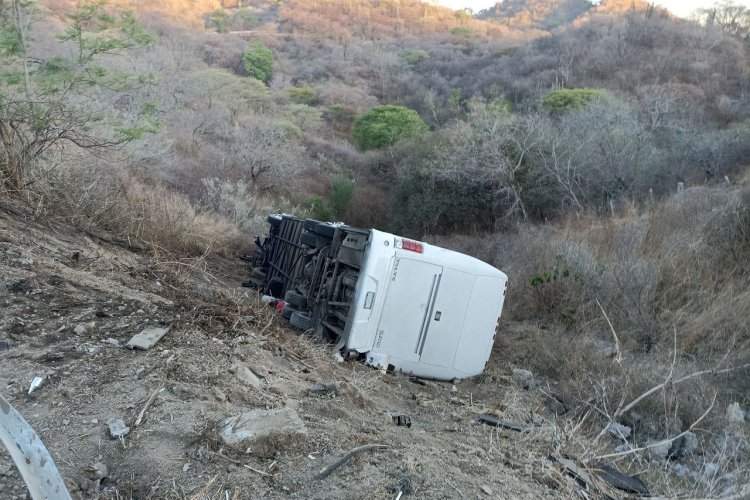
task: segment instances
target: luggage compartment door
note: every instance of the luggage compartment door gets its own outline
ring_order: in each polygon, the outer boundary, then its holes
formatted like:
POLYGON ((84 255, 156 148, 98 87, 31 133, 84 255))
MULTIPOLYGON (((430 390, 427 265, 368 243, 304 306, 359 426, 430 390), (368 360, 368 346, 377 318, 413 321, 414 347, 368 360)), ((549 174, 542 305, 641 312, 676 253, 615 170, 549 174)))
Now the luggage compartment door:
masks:
POLYGON ((476 276, 452 269, 446 267, 443 272, 439 288, 430 311, 419 352, 420 356, 420 363, 446 367, 453 367, 457 349, 466 323, 467 312, 471 298, 476 276))
POLYGON ((407 361, 418 362, 426 330, 429 323, 429 314, 435 301, 440 284, 443 267, 425 262, 399 257, 395 257, 389 280, 384 303, 373 348, 375 352, 407 361))

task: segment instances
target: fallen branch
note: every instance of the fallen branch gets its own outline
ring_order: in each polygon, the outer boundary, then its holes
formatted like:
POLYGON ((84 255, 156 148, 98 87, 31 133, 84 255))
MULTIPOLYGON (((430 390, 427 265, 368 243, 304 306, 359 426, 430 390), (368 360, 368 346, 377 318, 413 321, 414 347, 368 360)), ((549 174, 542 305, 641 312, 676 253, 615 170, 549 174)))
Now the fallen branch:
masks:
POLYGON ((246 464, 242 464, 242 466, 252 471, 264 476, 273 477, 273 475, 259 470, 252 467, 246 464))
POLYGON ((327 477, 340 467, 345 464, 356 455, 363 452, 375 449, 387 448, 387 445, 377 444, 368 444, 353 449, 346 453, 343 457, 319 472, 319 474, 314 478, 317 480, 321 480, 327 477))
POLYGON ((164 390, 164 386, 162 385, 154 391, 140 412, 137 418, 134 423, 134 427, 138 426, 142 423, 146 413, 147 409, 151 406, 158 395, 164 390))
POLYGON ((690 425, 688 429, 671 438, 664 440, 645 446, 621 452, 597 456, 595 459, 599 459, 612 458, 624 456, 667 444, 671 444, 696 428, 701 421, 711 412, 714 407, 717 397, 717 393, 715 393, 711 404, 707 410, 695 421, 690 425))

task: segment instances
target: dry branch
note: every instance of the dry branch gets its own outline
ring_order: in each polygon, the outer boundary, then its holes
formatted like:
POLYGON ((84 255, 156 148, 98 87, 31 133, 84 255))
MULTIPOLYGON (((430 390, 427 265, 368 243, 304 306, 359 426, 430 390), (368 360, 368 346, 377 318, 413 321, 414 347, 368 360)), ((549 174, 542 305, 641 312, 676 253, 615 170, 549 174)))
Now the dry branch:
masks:
POLYGON ((346 463, 357 454, 374 449, 378 449, 387 448, 387 445, 377 444, 368 444, 353 449, 346 453, 343 457, 319 472, 319 474, 314 478, 317 480, 321 480, 327 477, 337 469, 346 463))

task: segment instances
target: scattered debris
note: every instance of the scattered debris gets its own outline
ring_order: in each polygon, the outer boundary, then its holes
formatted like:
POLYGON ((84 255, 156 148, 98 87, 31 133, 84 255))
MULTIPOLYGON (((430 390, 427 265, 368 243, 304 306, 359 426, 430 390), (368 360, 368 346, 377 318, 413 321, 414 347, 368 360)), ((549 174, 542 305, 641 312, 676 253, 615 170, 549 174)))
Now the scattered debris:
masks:
POLYGON ((223 421, 223 428, 220 433, 220 439, 226 444, 244 451, 261 441, 283 440, 284 441, 305 439, 307 435, 307 430, 303 422, 295 411, 287 407, 278 409, 264 410, 259 409, 243 412, 233 417, 228 418, 223 421))
POLYGON ((36 376, 32 379, 28 392, 29 395, 43 384, 45 377, 43 376, 36 376))
POLYGON ((400 412, 396 410, 390 409, 385 409, 386 413, 388 413, 392 420, 397 426, 404 426, 410 429, 411 425, 411 420, 409 416, 400 412))
POLYGON ((496 427, 500 427, 519 432, 529 432, 533 430, 532 427, 519 424, 501 419, 495 416, 488 414, 479 414, 474 417, 477 422, 496 427))
POLYGON ((102 341, 113 346, 114 347, 120 347, 120 344, 118 340, 114 338, 110 337, 102 341))
POLYGON ((337 388, 333 385, 327 384, 317 383, 312 386, 308 390, 311 394, 320 395, 325 395, 330 397, 334 397, 338 396, 338 392, 337 388))
POLYGON ((155 327, 151 326, 147 327, 139 333, 132 337, 125 346, 131 349, 136 349, 147 350, 152 347, 171 329, 171 324, 164 327, 155 327))
POLYGON ((409 377, 408 381, 415 384, 424 386, 426 385, 424 381, 416 377, 409 377))
POLYGON ((64 482, 57 469, 51 456, 43 443, 33 429, 6 399, 0 396, 0 442, 7 450, 26 484, 30 497, 34 500, 53 498, 63 500, 71 500, 64 482))
POLYGON ((487 486, 482 484, 481 489, 485 494, 491 496, 492 494, 492 490, 487 486))
POLYGON ((337 469, 348 462, 351 458, 360 453, 371 450, 387 448, 387 445, 377 444, 368 444, 353 449, 346 453, 343 457, 319 472, 315 477, 316 480, 320 480, 324 479, 334 472, 337 469))
POLYGON ((632 476, 625 475, 612 467, 602 463, 594 464, 594 470, 600 479, 617 489, 633 494, 641 496, 650 496, 650 492, 646 484, 639 478, 632 476))
POLYGON ((119 418, 110 418, 107 422, 109 429, 110 435, 112 439, 117 439, 126 437, 130 433, 130 429, 125 423, 123 419, 119 418))
POLYGON ((0 341, 0 351, 2 351, 10 349, 11 346, 9 341, 0 341))

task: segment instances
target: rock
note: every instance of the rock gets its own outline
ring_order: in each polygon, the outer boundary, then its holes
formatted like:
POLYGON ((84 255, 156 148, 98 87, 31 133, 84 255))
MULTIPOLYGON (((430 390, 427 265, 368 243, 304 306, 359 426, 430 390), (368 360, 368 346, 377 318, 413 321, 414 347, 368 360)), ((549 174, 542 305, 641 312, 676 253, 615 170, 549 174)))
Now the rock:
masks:
POLYGON ((631 435, 632 431, 630 427, 614 422, 612 422, 609 426, 608 430, 610 434, 616 438, 626 440, 631 435))
POLYGON ((658 460, 663 460, 668 457, 671 446, 671 442, 662 443, 658 441, 648 440, 645 445, 648 446, 648 452, 651 458, 658 460))
POLYGON ((114 439, 123 438, 128 435, 130 431, 129 427, 125 425, 123 419, 117 418, 111 418, 106 422, 109 428, 110 436, 114 439))
POLYGON ((243 451, 248 450, 260 456, 271 455, 278 449, 288 448, 305 440, 308 432, 304 424, 294 409, 286 407, 281 409, 262 410, 258 409, 244 412, 224 420, 220 436, 223 443, 243 451))
POLYGON ((232 373, 240 380, 254 387, 260 387, 264 384, 262 378, 255 373, 247 364, 236 360, 229 370, 232 373))
POLYGON ((731 452, 737 452, 750 453, 750 444, 745 438, 742 432, 735 429, 726 429, 715 438, 714 443, 719 450, 725 450, 731 452))
POLYGON ((691 477, 693 473, 692 472, 689 468, 680 463, 676 464, 674 469, 675 475, 676 475, 680 477, 691 477))
POLYGON ((10 349, 11 345, 10 341, 6 340, 2 341, 0 341, 0 351, 2 351, 10 349))
POLYGON ((745 422, 750 422, 750 411, 746 411, 744 415, 745 422))
POLYGON ((698 438, 693 432, 687 432, 685 435, 673 441, 668 454, 668 457, 676 459, 682 459, 692 454, 697 448, 699 443, 698 438))
POLYGON ((147 327, 139 333, 132 337, 125 346, 131 349, 137 349, 146 350, 154 346, 170 329, 171 325, 163 327, 147 327))
POLYGON ((4 464, 0 464, 0 476, 6 476, 10 474, 11 469, 10 465, 4 464))
POLYGON ((713 463, 708 462, 704 464, 704 476, 708 479, 710 480, 715 477, 718 472, 719 468, 719 466, 713 463))
POLYGON ((726 415, 726 420, 729 422, 745 422, 745 413, 740 407, 739 403, 735 402, 727 406, 726 415))
POLYGON ((215 399, 221 402, 223 402, 227 401, 227 397, 225 393, 219 388, 215 386, 212 389, 213 395, 215 399))
POLYGON ((85 323, 79 323, 74 329, 74 333, 77 335, 81 336, 86 334, 90 332, 95 326, 95 322, 89 322, 85 323))
POLYGON ((327 384, 317 383, 312 385, 308 391, 313 394, 320 395, 325 395, 331 397, 335 397, 339 394, 337 388, 333 385, 327 384))
POLYGON ((87 471, 92 478, 96 480, 100 480, 108 476, 109 472, 107 466, 101 462, 97 462, 91 466, 87 471))
POLYGON ((534 378, 533 373, 527 370, 514 368, 512 371, 512 378, 524 388, 524 389, 529 390, 535 387, 535 382, 534 378))
POLYGON ((482 485, 481 488, 482 491, 486 494, 491 496, 492 495, 492 491, 488 486, 484 485, 482 485))
POLYGON ((600 340, 593 340, 592 347, 595 353, 600 357, 604 358, 608 358, 612 357, 616 355, 616 349, 614 344, 608 341, 600 340))

